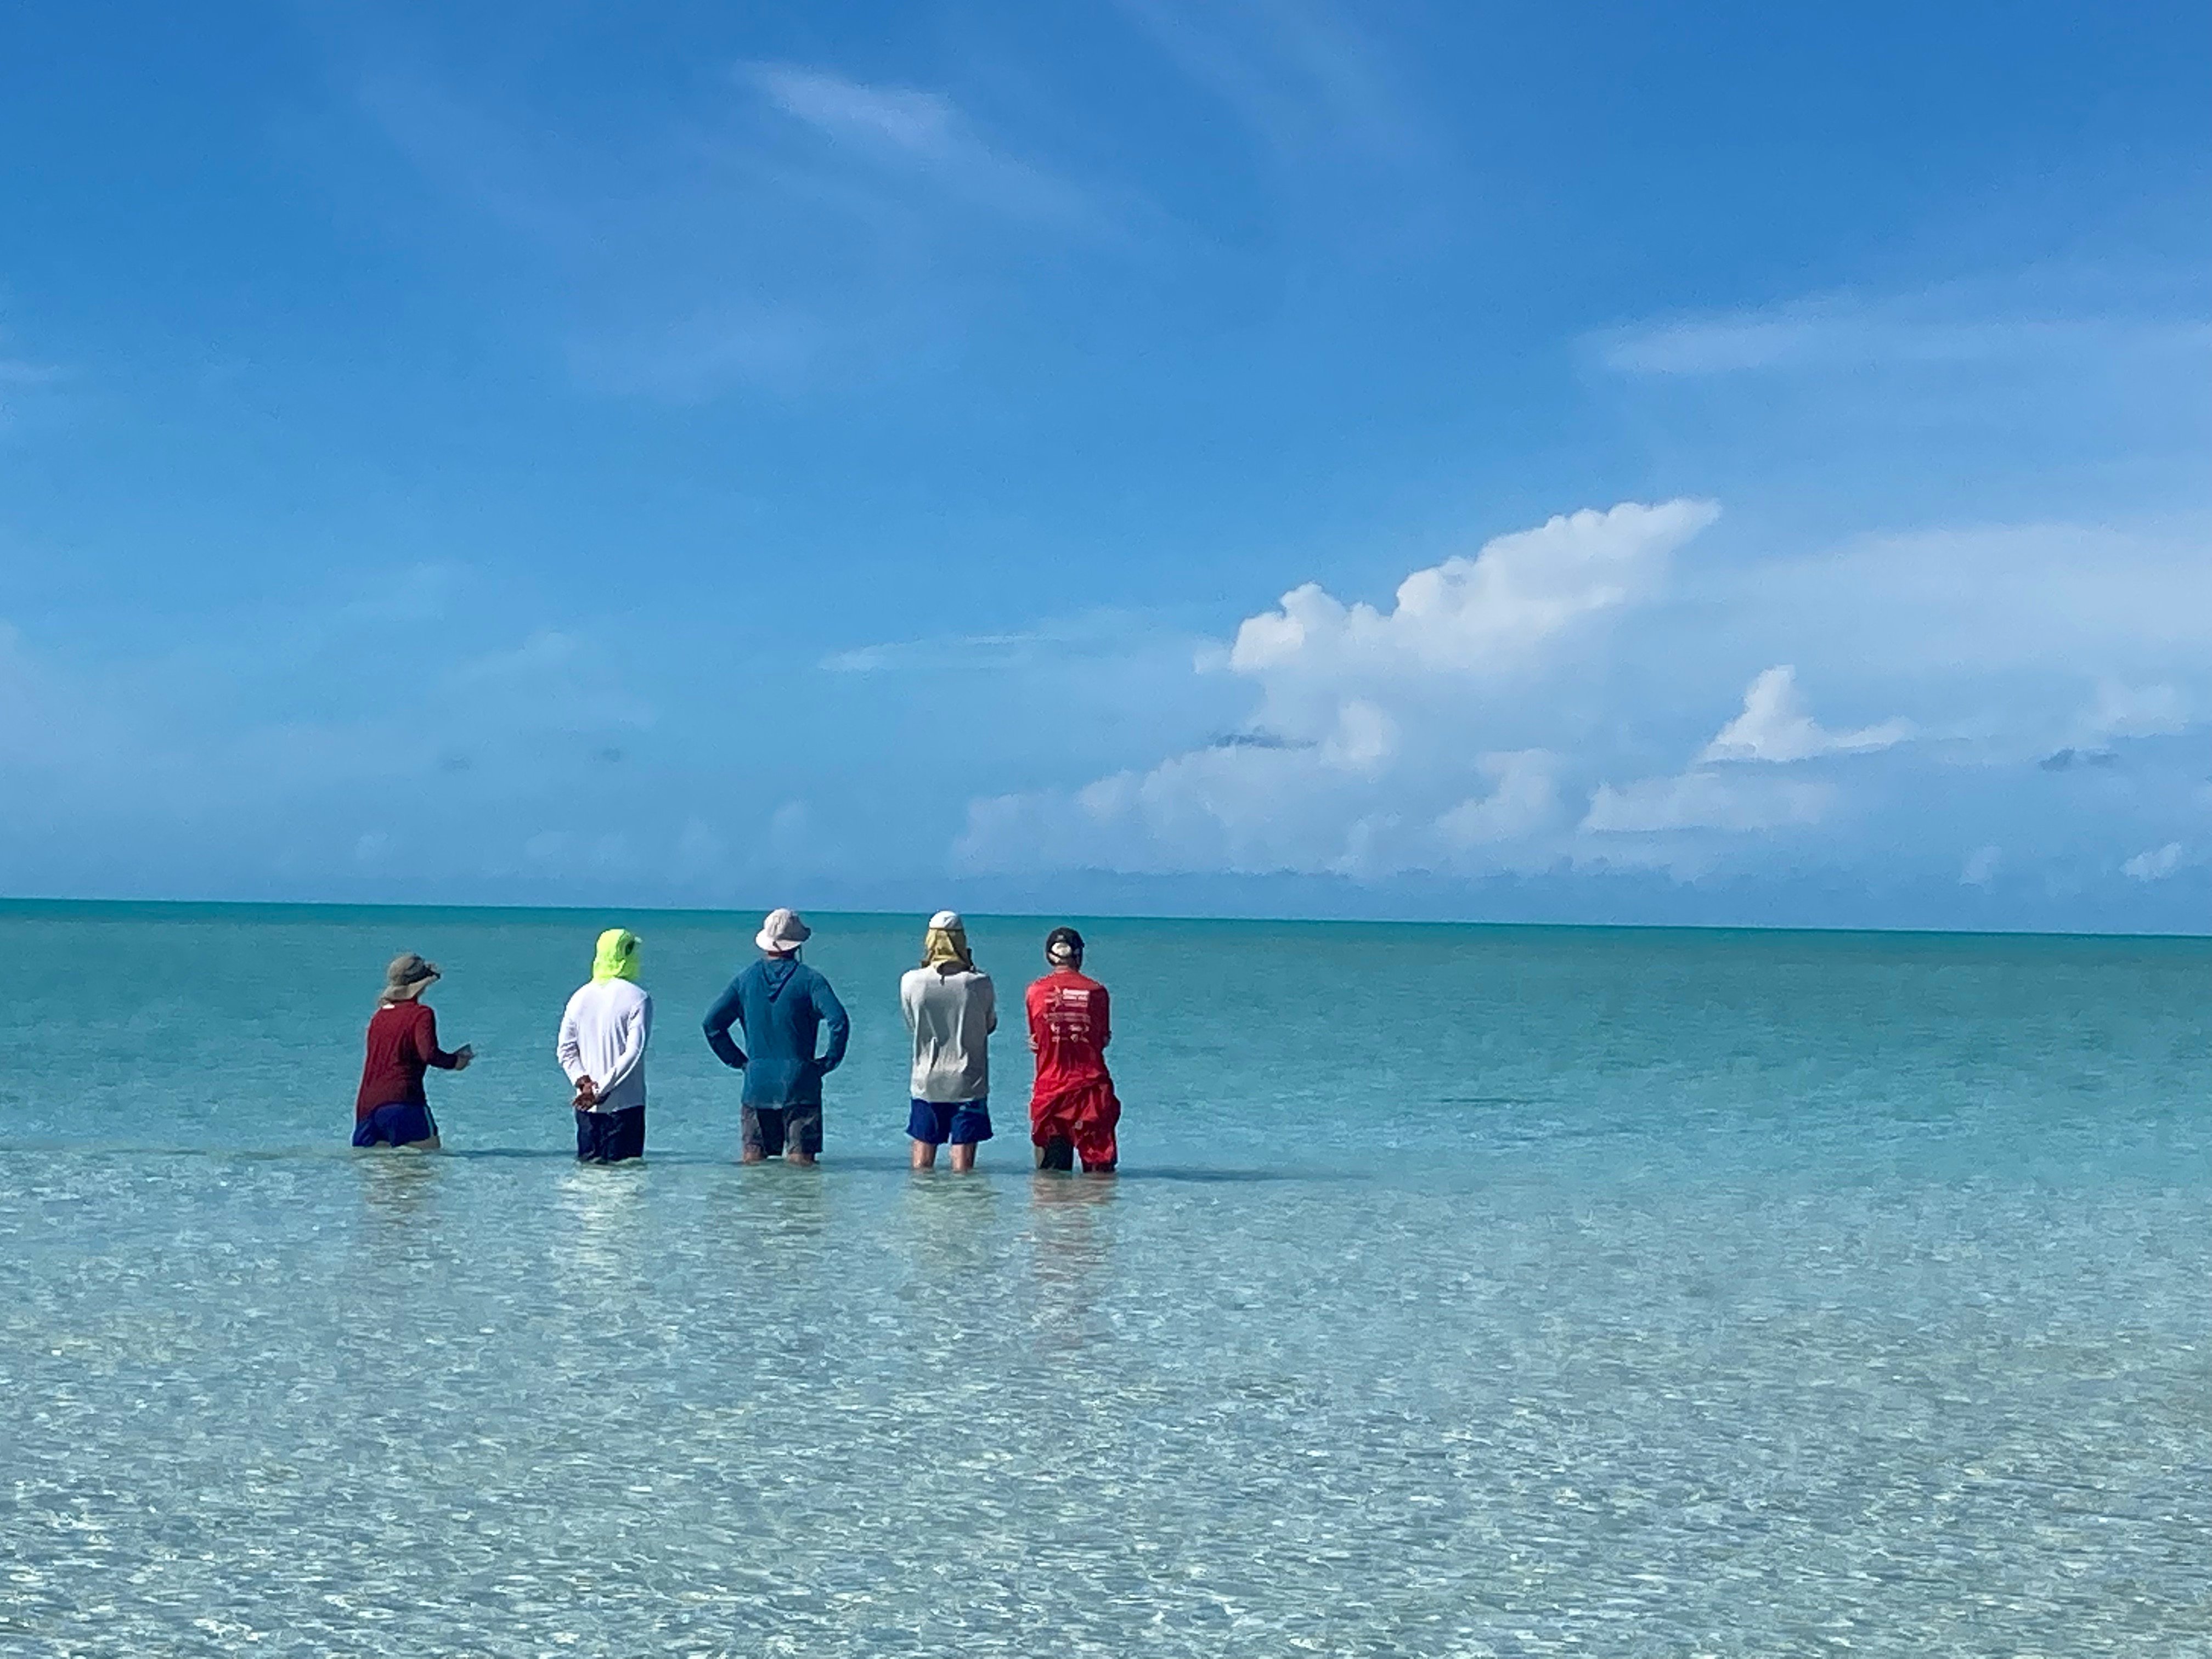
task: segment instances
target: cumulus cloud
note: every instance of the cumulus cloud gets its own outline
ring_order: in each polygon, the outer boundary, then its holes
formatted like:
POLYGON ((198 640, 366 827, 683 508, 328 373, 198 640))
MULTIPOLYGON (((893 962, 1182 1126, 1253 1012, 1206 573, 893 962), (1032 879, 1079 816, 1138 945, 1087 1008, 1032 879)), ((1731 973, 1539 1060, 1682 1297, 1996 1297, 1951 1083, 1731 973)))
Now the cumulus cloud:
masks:
POLYGON ((1459 849, 1486 848, 1526 840, 1558 819, 1562 811, 1558 777, 1558 758, 1544 750, 1528 750, 1483 756, 1477 767, 1492 785, 1487 793, 1470 797, 1439 816, 1435 827, 1446 846, 1459 849))
POLYGON ((1772 666, 1757 676, 1746 692, 1741 713, 1717 733, 1700 757, 1700 761, 1796 762, 1829 754, 1875 751, 1893 746, 1911 736, 1911 723, 1899 718, 1853 732, 1832 732, 1820 726, 1804 709, 1796 689, 1794 665, 1772 666))
POLYGON ((1201 653, 1200 666, 1250 682, 1259 700, 1245 728, 1224 740, 1099 780, 1079 790, 1001 796, 974 803, 955 858, 969 870, 1060 865, 1148 871, 1327 872, 1372 877, 1413 868, 1466 872, 1539 867, 1562 856, 1558 839, 1574 822, 1561 761, 1543 735, 1581 722, 1542 690, 1603 653, 1606 623, 1655 592, 1671 556, 1718 515, 1711 502, 1675 501, 1566 514, 1411 574, 1386 607, 1340 599, 1315 583, 1291 589, 1275 608, 1246 618, 1228 646, 1201 653))
POLYGON ((1678 501, 1569 514, 1413 572, 1381 604, 1297 586, 1197 656, 1201 684, 1242 685, 1253 699, 1241 724, 1212 741, 1069 787, 1032 789, 972 800, 953 861, 969 875, 1083 867, 1135 874, 1334 874, 1375 882, 1412 872, 1458 878, 1658 869, 1682 880, 1825 869, 1984 889, 2163 878, 2191 866, 2178 850, 2204 812, 2191 713, 2209 694, 2204 544, 2184 524, 2156 535, 2036 525, 1870 538, 1771 561, 1735 547, 1675 557, 1717 514, 1710 502, 1678 501), (1822 722, 1806 686, 1884 716, 1872 723, 1822 722))
POLYGON ((1275 610, 1243 621, 1227 656, 1231 670, 1263 680, 1286 675, 1346 676, 1431 672, 1460 674, 1498 673, 1524 667, 1536 652, 1580 620, 1626 605, 1650 592, 1669 555, 1718 517, 1713 502, 1680 500, 1653 506, 1633 504, 1555 517, 1534 530, 1494 538, 1471 558, 1454 557, 1405 578, 1387 612, 1363 602, 1346 605, 1311 582, 1287 592, 1275 610))

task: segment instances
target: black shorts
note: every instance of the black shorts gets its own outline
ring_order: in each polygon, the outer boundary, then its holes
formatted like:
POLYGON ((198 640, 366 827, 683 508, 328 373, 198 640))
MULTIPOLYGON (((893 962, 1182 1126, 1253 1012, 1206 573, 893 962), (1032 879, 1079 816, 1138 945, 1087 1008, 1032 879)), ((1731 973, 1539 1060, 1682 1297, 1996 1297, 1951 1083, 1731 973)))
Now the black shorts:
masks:
POLYGON ((788 1151, 818 1158, 822 1146, 823 1108, 817 1103, 811 1105, 791 1105, 779 1108, 744 1106, 741 1110, 741 1135, 744 1152, 773 1157, 788 1151))
POLYGON ((645 1106, 641 1106, 608 1112, 576 1111, 577 1158, 583 1162, 611 1163, 642 1157, 645 1139, 645 1106))

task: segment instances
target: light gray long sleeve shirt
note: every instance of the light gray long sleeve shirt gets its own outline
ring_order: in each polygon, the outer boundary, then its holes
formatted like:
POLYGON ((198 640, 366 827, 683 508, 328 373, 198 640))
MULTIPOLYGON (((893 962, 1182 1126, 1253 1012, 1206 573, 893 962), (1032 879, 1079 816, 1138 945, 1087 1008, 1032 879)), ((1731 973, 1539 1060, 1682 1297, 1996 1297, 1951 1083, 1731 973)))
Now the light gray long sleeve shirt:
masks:
POLYGON ((901 980, 901 1007, 913 1039, 912 1098, 936 1103, 959 1103, 984 1099, 989 1094, 988 1037, 996 1028, 995 990, 988 975, 971 969, 944 973, 934 966, 909 970, 901 980))

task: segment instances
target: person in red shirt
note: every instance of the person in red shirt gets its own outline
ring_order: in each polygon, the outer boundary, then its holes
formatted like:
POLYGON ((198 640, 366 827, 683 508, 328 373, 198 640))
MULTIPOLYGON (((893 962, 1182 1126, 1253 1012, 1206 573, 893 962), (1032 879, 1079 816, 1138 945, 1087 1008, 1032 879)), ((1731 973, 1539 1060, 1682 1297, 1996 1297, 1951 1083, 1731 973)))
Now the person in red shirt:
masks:
POLYGON ((355 1147, 392 1146, 435 1151, 441 1142, 428 1109, 422 1080, 428 1067, 464 1071, 474 1058, 470 1046, 450 1053, 439 1048, 434 1012, 420 998, 441 974, 436 965, 412 952, 397 957, 388 967, 386 986, 367 1032, 364 1066, 356 1108, 355 1147))
POLYGON ((1085 944, 1079 932, 1065 926, 1054 928, 1046 940, 1046 958, 1051 971, 1029 986, 1026 996, 1030 1046, 1036 1059, 1030 1114, 1037 1169, 1068 1171, 1077 1158, 1086 1173, 1111 1173, 1119 1161, 1115 1130, 1121 1110, 1103 1052, 1110 1039, 1110 1006, 1106 987, 1081 973, 1085 944))

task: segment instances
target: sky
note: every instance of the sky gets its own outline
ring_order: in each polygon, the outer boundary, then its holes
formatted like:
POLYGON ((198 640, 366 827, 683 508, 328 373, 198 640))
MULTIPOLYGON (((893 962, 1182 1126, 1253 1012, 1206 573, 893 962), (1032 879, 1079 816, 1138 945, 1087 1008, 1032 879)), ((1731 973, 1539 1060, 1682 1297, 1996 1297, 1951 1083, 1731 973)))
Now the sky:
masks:
POLYGON ((2206 931, 2212 922, 2212 13, 2196 4, 1767 7, 1232 0, 617 7, 558 0, 530 9, 461 3, 9 8, 0 32, 0 892, 25 896, 924 908, 1719 924, 2206 931))

